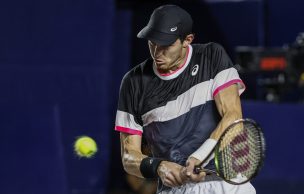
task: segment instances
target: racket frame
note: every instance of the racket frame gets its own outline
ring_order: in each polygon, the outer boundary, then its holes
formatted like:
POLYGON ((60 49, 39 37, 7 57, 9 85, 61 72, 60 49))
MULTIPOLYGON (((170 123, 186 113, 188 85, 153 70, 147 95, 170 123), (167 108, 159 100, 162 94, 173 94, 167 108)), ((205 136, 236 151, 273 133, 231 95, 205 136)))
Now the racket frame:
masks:
POLYGON ((206 172, 207 176, 209 174, 215 174, 226 182, 230 184, 236 185, 240 185, 250 181, 251 180, 256 176, 262 167, 264 162, 265 156, 265 139, 262 130, 258 124, 253 120, 248 118, 244 118, 236 120, 228 126, 220 137, 219 140, 215 146, 208 155, 199 165, 195 166, 194 171, 196 173, 203 172, 201 171, 206 172), (261 141, 262 149, 260 156, 260 160, 258 164, 254 174, 246 180, 241 182, 236 182, 225 179, 222 173, 218 173, 220 172, 219 157, 219 148, 221 140, 229 130, 229 129, 233 127, 240 122, 248 122, 252 124, 256 128, 257 128, 259 139, 261 141), (215 166, 216 170, 215 171, 207 169, 202 168, 203 163, 210 157, 213 152, 214 154, 214 158, 215 166))

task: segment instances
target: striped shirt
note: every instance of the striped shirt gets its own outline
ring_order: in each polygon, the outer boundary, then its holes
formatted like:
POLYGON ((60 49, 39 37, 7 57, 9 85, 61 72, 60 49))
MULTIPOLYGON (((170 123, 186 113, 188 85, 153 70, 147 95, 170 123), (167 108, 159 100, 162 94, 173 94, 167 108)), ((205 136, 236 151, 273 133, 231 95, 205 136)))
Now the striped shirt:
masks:
POLYGON ((210 43, 206 44, 195 44, 188 46, 185 64, 182 64, 179 69, 170 74, 160 74, 155 67, 152 59, 148 59, 131 70, 124 77, 121 84, 115 127, 115 130, 126 133, 137 135, 143 135, 152 151, 153 156, 161 158, 184 165, 188 157, 201 146, 204 141, 209 138, 211 133, 216 127, 221 118, 216 107, 214 99, 218 92, 233 84, 237 84, 239 89, 239 95, 243 92, 245 87, 237 71, 223 47, 215 43, 210 43))

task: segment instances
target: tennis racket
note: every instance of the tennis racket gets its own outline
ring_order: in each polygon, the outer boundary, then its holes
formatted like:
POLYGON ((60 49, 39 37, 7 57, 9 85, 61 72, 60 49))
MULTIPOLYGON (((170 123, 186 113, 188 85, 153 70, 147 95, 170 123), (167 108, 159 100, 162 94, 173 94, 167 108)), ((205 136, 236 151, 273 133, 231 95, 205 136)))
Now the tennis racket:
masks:
POLYGON ((206 174, 214 174, 218 176, 228 183, 238 185, 243 184, 249 181, 257 175, 262 166, 265 155, 265 141, 264 136, 261 129, 256 122, 250 119, 240 119, 237 120, 227 127, 225 131, 221 136, 216 145, 206 158, 206 159, 194 168, 194 173, 206 172, 206 174), (202 166, 214 152, 215 170, 216 171, 205 169, 202 166))

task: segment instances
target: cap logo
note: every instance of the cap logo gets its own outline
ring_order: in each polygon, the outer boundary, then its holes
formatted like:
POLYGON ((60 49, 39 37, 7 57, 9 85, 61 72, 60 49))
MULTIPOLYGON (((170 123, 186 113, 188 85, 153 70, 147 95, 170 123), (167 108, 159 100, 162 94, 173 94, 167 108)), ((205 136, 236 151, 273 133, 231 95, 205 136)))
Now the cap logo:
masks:
POLYGON ((177 30, 177 26, 172 28, 171 27, 170 31, 173 32, 177 30))

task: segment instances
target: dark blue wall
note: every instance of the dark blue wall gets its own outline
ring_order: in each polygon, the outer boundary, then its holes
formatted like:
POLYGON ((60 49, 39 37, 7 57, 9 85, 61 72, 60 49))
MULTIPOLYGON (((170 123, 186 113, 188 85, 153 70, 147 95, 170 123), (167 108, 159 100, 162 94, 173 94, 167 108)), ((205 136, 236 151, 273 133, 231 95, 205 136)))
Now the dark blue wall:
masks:
POLYGON ((300 0, 287 1, 285 0, 268 0, 268 16, 267 20, 268 30, 267 37, 269 46, 281 46, 289 43, 294 42, 295 38, 299 32, 304 32, 304 21, 303 23, 304 15, 303 9, 304 5, 304 2, 300 0))
MULTIPOLYGON (((115 14, 114 2, 110 0, 96 1, 15 1, 1 1, 0 6, 0 112, 0 127, 1 131, 0 142, 0 150, 3 154, 0 161, 0 193, 7 194, 34 194, 105 193, 108 179, 111 144, 111 133, 113 126, 113 110, 119 85, 118 81, 123 74, 113 67, 113 42, 115 38, 113 34, 115 14), (76 138, 81 135, 89 135, 95 139, 99 147, 99 151, 93 159, 87 160, 76 157, 73 151, 73 144, 76 138)), ((128 63, 122 65, 129 66, 128 63)))

